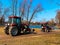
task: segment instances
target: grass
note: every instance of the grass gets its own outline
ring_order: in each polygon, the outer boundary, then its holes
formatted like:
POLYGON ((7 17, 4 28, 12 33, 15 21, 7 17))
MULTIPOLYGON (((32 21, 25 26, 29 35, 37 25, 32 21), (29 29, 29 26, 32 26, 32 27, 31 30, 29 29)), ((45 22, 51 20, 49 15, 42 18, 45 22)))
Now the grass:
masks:
POLYGON ((3 27, 0 27, 0 45, 60 45, 60 34, 58 30, 58 33, 53 33, 55 32, 50 33, 46 33, 40 32, 40 29, 35 29, 37 33, 40 33, 36 35, 35 33, 33 37, 32 35, 31 37, 32 33, 29 37, 29 33, 28 35, 18 36, 14 37, 8 36, 4 34, 3 27))

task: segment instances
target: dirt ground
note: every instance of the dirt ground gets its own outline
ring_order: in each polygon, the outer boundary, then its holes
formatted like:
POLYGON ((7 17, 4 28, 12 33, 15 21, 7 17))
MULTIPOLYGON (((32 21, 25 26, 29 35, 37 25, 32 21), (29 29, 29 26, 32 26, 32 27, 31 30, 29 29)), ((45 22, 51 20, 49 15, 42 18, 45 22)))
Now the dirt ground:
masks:
POLYGON ((35 29, 35 32, 31 34, 20 35, 13 37, 9 35, 7 35, 5 34, 3 28, 4 30, 4 27, 0 27, 0 45, 38 45, 36 44, 41 45, 41 44, 44 45, 60 45, 60 30, 52 30, 52 31, 48 33, 49 32, 41 32, 40 29, 35 29))

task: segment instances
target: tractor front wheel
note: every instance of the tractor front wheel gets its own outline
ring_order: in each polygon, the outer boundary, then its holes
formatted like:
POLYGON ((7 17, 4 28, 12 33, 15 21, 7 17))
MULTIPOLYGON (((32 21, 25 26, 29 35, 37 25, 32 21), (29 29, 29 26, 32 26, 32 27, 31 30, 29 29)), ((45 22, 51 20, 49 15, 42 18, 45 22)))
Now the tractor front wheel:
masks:
POLYGON ((7 25, 4 29, 5 34, 9 35, 9 27, 7 25))
POLYGON ((5 34, 9 35, 9 30, 4 30, 5 34))
POLYGON ((9 33, 11 36, 15 36, 18 35, 18 30, 15 26, 13 29, 12 27, 9 31, 9 33))

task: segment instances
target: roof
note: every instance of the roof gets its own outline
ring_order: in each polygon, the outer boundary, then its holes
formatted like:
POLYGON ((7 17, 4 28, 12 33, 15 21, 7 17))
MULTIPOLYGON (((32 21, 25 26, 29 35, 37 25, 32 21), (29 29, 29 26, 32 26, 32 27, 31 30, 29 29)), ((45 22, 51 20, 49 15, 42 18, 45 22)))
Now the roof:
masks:
POLYGON ((20 18, 22 17, 14 16, 9 16, 9 18, 20 18))

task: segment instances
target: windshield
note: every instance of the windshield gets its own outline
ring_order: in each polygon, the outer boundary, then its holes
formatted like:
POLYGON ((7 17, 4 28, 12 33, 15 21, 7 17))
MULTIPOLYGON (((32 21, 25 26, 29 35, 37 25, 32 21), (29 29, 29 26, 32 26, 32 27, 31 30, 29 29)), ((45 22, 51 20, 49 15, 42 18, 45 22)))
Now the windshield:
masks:
POLYGON ((12 18, 12 23, 17 23, 17 19, 16 18, 12 18))
POLYGON ((21 20, 17 18, 9 18, 9 23, 12 24, 10 23, 20 24, 21 22, 21 20))
POLYGON ((9 23, 17 23, 17 19, 15 18, 9 18, 9 23))

